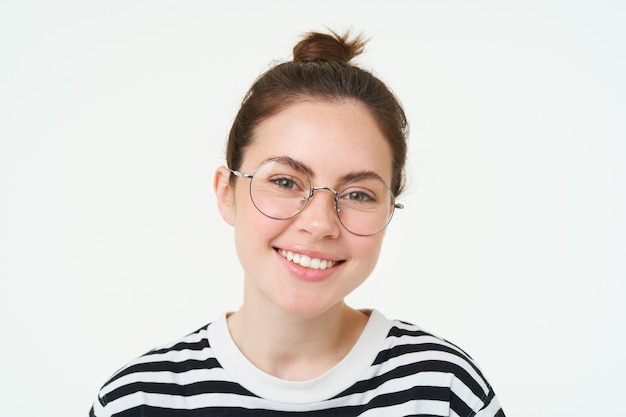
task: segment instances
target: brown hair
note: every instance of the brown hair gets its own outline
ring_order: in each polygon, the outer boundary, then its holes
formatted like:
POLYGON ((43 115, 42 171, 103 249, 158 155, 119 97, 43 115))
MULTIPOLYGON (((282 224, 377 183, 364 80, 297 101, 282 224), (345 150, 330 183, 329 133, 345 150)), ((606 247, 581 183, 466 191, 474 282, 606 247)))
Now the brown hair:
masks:
POLYGON ((402 191, 404 184, 404 168, 407 150, 408 125, 405 114, 398 100, 385 84, 369 72, 350 64, 351 60, 363 51, 365 41, 359 36, 350 40, 349 34, 339 35, 333 32, 326 34, 313 32, 306 35, 293 49, 293 60, 275 66, 264 73, 256 80, 244 98, 229 135, 226 153, 227 163, 230 169, 239 170, 246 149, 253 137, 255 127, 261 122, 269 117, 278 113, 296 101, 311 98, 329 100, 355 99, 365 105, 371 112, 389 143, 393 156, 393 180, 390 186, 396 197, 402 191))

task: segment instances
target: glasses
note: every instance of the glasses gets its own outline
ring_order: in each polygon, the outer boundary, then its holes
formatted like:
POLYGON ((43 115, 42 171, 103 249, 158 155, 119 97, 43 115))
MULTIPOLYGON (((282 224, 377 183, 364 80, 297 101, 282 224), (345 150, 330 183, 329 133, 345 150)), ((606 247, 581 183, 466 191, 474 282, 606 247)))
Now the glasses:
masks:
POLYGON ((336 191, 329 187, 313 187, 306 169, 289 158, 276 158, 264 162, 251 175, 230 169, 234 175, 251 180, 249 190, 251 200, 258 211, 269 218, 281 220, 292 218, 304 210, 317 190, 330 191, 334 196, 335 208, 340 222, 347 231, 359 236, 368 236, 376 234, 384 230, 391 220, 395 209, 403 209, 403 205, 396 202, 392 192, 383 180, 374 176, 362 176, 352 179, 336 191))

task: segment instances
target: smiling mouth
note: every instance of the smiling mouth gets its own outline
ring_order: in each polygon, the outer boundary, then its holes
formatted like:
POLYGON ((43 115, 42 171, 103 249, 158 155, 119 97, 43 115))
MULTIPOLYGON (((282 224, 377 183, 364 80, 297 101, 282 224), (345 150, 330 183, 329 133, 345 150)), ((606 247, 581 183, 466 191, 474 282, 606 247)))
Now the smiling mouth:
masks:
POLYGON ((337 262, 330 260, 309 257, 309 256, 282 249, 278 249, 279 254, 289 261, 300 266, 307 268, 319 270, 323 270, 328 269, 334 266, 337 262))

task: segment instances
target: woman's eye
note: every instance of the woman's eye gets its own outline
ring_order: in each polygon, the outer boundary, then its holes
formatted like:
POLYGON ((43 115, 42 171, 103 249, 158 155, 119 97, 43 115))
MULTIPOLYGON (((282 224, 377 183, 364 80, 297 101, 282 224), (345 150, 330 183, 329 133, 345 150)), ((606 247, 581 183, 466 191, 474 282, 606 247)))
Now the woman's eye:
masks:
POLYGON ((372 196, 365 192, 361 191, 351 191, 346 194, 344 198, 345 198, 351 201, 362 202, 372 202, 375 200, 372 196))
POLYGON ((273 180, 273 182, 281 188, 283 188, 289 190, 297 189, 298 187, 295 181, 288 178, 278 178, 273 180))

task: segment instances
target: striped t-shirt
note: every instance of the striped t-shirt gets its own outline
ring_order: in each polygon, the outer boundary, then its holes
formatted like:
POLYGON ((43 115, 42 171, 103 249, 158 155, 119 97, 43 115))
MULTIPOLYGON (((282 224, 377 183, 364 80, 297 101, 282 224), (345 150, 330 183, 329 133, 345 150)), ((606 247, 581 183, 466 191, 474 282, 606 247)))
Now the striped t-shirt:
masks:
POLYGON ((434 336, 414 325, 387 319, 374 309, 358 341, 345 358, 325 374, 308 381, 286 381, 262 372, 246 359, 236 346, 229 333, 225 316, 178 341, 153 350, 133 361, 117 372, 102 388, 90 412, 91 417, 196 417, 231 416, 235 417, 338 416, 386 417, 405 416, 504 417, 494 392, 472 359, 455 345, 434 336))

